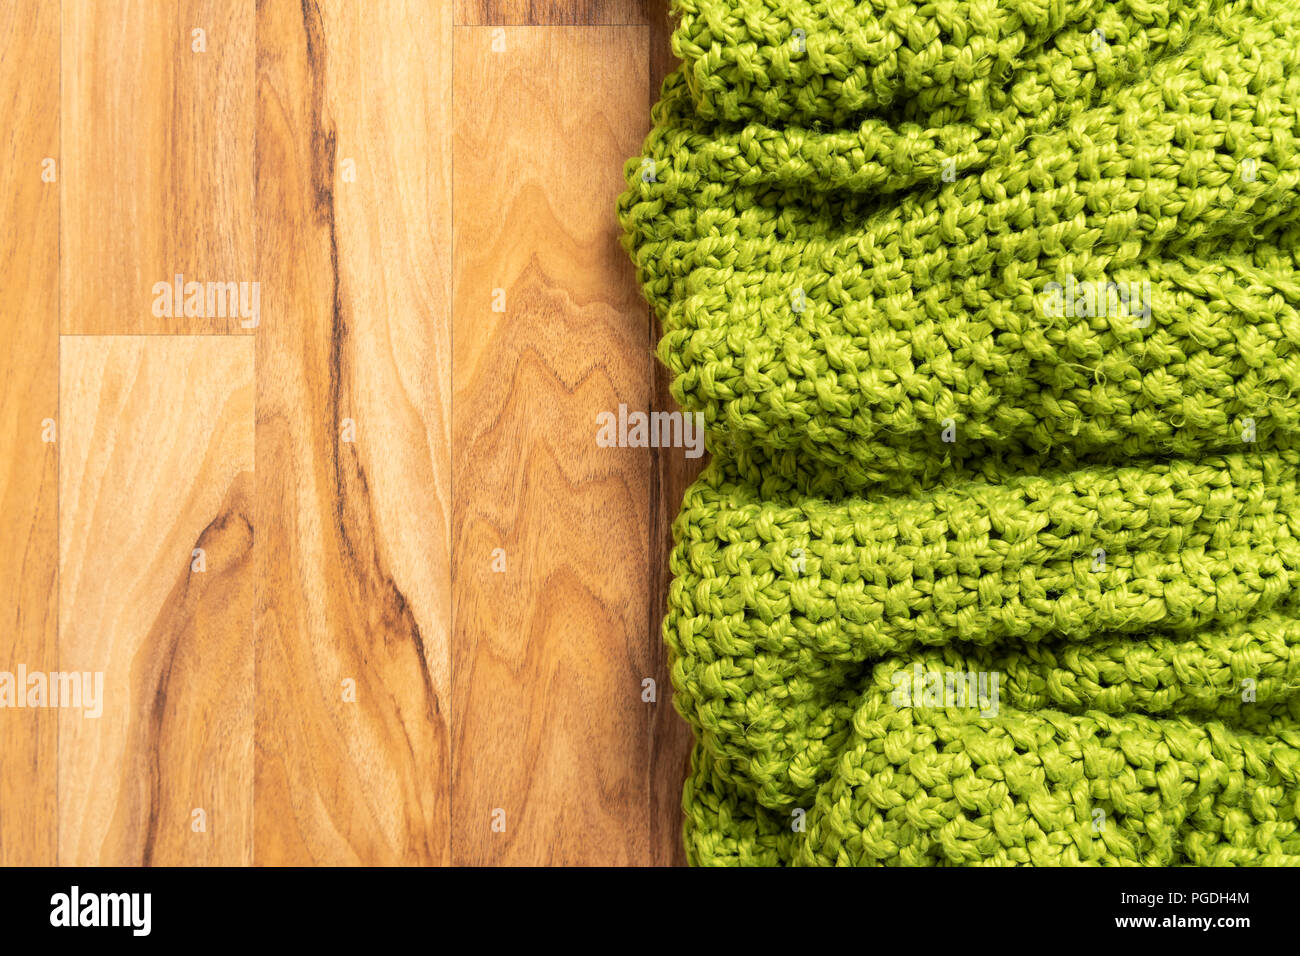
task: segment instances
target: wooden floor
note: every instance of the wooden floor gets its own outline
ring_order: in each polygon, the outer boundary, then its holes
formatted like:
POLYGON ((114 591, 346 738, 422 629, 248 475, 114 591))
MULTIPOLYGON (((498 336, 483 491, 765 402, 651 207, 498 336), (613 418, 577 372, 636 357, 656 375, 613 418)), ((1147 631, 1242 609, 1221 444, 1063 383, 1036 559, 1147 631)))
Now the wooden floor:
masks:
POLYGON ((657 335, 618 238, 613 212, 624 160, 637 154, 669 55, 666 0, 63 0, 8 0, 0 6, 0 92, 9 131, 0 166, 0 865, 680 864, 680 794, 690 733, 673 711, 660 633, 671 519, 697 464, 676 451, 598 447, 598 412, 672 407, 652 350, 657 335), (84 699, 59 702, 31 698, 33 674, 78 674, 84 699))

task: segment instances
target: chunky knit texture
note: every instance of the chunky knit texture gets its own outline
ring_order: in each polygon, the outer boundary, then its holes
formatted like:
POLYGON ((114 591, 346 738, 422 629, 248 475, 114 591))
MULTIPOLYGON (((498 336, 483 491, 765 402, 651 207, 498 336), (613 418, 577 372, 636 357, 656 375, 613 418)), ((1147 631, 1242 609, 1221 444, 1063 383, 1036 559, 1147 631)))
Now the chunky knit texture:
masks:
POLYGON ((695 864, 1091 864, 1300 865, 1300 52, 1300 11, 1284 0, 945 0, 674 0, 679 70, 667 79, 642 156, 630 160, 619 214, 641 282, 664 327, 660 351, 683 407, 704 413, 713 461, 682 502, 666 625, 677 708, 697 732, 692 774, 684 790, 687 853, 695 864), (960 687, 964 675, 997 678, 995 701, 899 693, 899 687, 960 687))
MULTIPOLYGON (((1231 447, 1251 421, 1264 443, 1293 435, 1300 421, 1300 318, 1296 274, 1300 51, 1291 9, 1203 1, 1173 6, 1170 24, 1112 26, 1102 53, 1084 54, 1091 20, 1006 72, 1005 87, 982 85, 961 107, 891 107, 918 120, 872 115, 848 130, 773 124, 758 111, 742 123, 713 123, 697 114, 685 80, 724 54, 698 57, 667 81, 645 149, 654 176, 638 160, 620 209, 644 286, 665 324, 660 356, 676 374, 676 397, 737 446, 787 450, 845 469, 858 485, 939 473, 994 452, 1036 456, 1068 445, 1071 454, 1113 459, 1231 447), (1054 317, 1046 312, 1049 283, 1149 286, 1150 328, 1126 314, 1054 317), (960 440, 945 444, 943 426, 950 421, 960 440), (1104 73, 1095 60, 1123 62, 1104 73)), ((943 6, 974 16, 994 4, 825 4, 813 8, 847 8, 891 24, 943 6)), ((680 4, 697 12, 682 29, 748 4, 680 4)), ((943 35, 943 23, 924 19, 909 29, 943 35)), ((758 43, 743 31, 722 50, 758 43)), ((1129 5, 1103 4, 1108 17, 1129 5)))

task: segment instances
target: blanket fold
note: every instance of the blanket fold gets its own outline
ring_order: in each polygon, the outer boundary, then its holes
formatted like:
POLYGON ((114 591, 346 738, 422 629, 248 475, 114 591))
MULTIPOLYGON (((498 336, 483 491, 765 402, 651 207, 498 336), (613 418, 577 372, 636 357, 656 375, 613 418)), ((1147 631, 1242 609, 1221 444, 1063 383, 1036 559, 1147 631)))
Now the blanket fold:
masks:
POLYGON ((659 350, 682 408, 704 414, 713 461, 687 493, 674 526, 673 579, 664 626, 677 706, 698 740, 682 803, 691 862, 740 865, 1300 865, 1300 68, 1300 9, 1282 0, 946 0, 673 0, 678 70, 666 79, 641 156, 629 159, 618 214, 639 280, 664 329, 659 350))

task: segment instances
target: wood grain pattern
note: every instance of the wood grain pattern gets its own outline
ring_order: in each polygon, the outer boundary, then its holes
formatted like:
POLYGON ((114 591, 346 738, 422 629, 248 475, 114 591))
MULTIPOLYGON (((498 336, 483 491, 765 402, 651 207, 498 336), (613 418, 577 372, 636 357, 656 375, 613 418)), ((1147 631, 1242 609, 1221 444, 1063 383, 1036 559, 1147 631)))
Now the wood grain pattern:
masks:
POLYGON ((637 149, 644 115, 624 108, 626 90, 647 88, 645 28, 600 28, 506 29, 504 51, 493 52, 491 28, 458 28, 455 82, 454 470, 455 697, 454 860, 458 863, 624 863, 648 858, 648 757, 653 706, 640 701, 641 679, 650 675, 646 554, 649 458, 646 450, 597 447, 596 414, 623 404, 644 409, 649 398, 650 358, 644 347, 644 312, 610 212, 621 185, 621 159, 637 149), (592 81, 541 87, 527 80, 543 70, 592 81), (504 549, 505 571, 493 571, 494 550, 504 549))
POLYGON ((448 415, 449 152, 426 143, 424 121, 436 131, 448 128, 443 98, 450 72, 450 8, 419 3, 360 6, 340 0, 317 5, 271 0, 258 8, 258 272, 272 294, 258 338, 257 496, 260 597, 258 612, 258 740, 256 857, 259 863, 443 863, 449 856, 446 700, 450 695, 448 415), (356 183, 341 176, 347 158, 356 160, 356 183))
POLYGON ((666 4, 667 0, 455 0, 456 25, 640 25, 649 23, 653 10, 666 4))
POLYGON ((244 332, 240 316, 158 317, 153 312, 155 282, 173 282, 175 274, 200 282, 253 282, 253 108, 254 0, 81 0, 62 4, 62 114, 63 118, 62 329, 64 333, 244 332), (194 29, 205 30, 206 52, 195 52, 194 29))
MULTIPOLYGON (((58 8, 38 0, 18 0, 0 5, 0 101, 5 104, 7 132, 0 150, 0 530, 0 670, 14 675, 21 665, 35 671, 56 667, 57 479, 57 444, 46 428, 58 418, 57 354, 58 184, 41 179, 44 161, 58 157, 58 8)), ((54 859, 56 827, 55 757, 57 718, 47 710, 0 709, 0 866, 44 864, 54 859)))
POLYGON ((624 161, 638 151, 669 56, 666 0, 16 0, 0 6, 0 88, 12 118, 0 188, 0 668, 104 672, 103 716, 64 710, 0 710, 0 864, 680 864, 680 793, 690 733, 672 710, 662 628, 671 519, 698 466, 679 450, 599 447, 596 413, 674 408, 652 348, 659 336, 619 241, 614 212, 624 161), (188 281, 259 283, 260 325, 245 329, 237 316, 155 317, 152 286, 179 273, 188 281), (57 182, 40 181, 43 158, 57 159, 57 182), (190 49, 193 28, 206 29, 207 53, 190 49), (42 441, 45 420, 57 421, 58 443, 42 441))
POLYGON ((252 804, 252 580, 253 348, 248 339, 153 337, 65 337, 61 343, 60 570, 59 671, 102 676, 102 700, 59 709, 59 861, 64 865, 247 864, 252 804))

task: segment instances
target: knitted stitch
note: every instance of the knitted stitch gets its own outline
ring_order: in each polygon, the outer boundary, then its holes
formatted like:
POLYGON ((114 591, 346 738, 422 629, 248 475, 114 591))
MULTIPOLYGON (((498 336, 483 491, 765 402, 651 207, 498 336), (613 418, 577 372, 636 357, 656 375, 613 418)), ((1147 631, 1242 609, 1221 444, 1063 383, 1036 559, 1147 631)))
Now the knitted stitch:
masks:
POLYGON ((1009 478, 1003 485, 972 481, 915 497, 834 501, 779 493, 771 483, 763 498, 728 474, 729 463, 717 459, 688 492, 677 524, 666 638, 672 650, 676 705, 695 723, 723 775, 775 810, 794 805, 837 752, 868 671, 862 663, 884 658, 873 674, 877 685, 900 666, 941 662, 949 671, 1003 674, 1003 696, 1020 705, 1076 711, 1139 709, 1152 714, 1192 712, 1258 728, 1300 707, 1300 580, 1299 455, 1289 453, 1121 468, 1099 467, 1065 474, 1009 478), (1243 704, 1241 680, 1254 680, 1257 699, 1243 704))
POLYGON ((931 114, 945 107, 960 111, 975 102, 985 105, 1007 86, 1006 79, 1024 61, 1054 62, 1042 72, 1064 83, 1058 71, 1079 68, 1069 81, 1074 88, 1109 79, 1111 71, 1151 47, 1177 46, 1206 4, 1193 2, 1114 2, 1099 0, 1047 3, 1038 0, 990 0, 936 4, 802 0, 756 0, 739 4, 711 0, 678 0, 675 6, 681 22, 671 41, 701 117, 737 121, 760 116, 773 121, 823 121, 840 126, 856 114, 882 111, 896 105, 931 114))
POLYGON ((892 144, 872 122, 852 134, 760 125, 716 128, 691 114, 682 72, 668 79, 645 150, 655 176, 634 160, 620 210, 642 281, 665 326, 660 356, 676 374, 674 396, 737 446, 789 450, 843 469, 857 485, 892 480, 895 473, 928 476, 995 451, 1025 455, 1073 454, 1114 459, 1232 447, 1253 426, 1261 441, 1285 443, 1300 427, 1300 315, 1296 266, 1300 179, 1298 10, 1256 15, 1259 4, 1204 3, 1179 53, 1163 57, 1094 107, 1071 112, 1089 86, 1070 73, 1027 73, 1043 92, 1029 99, 1034 113, 1058 124, 1041 131, 990 112, 977 123, 999 132, 990 155, 966 146, 953 183, 934 173, 973 134, 896 124, 892 144), (1045 313, 1050 283, 1149 284, 1149 328, 1129 313, 1057 317, 1045 313), (945 424, 954 427, 961 441, 945 443, 945 424))
POLYGON ((1281 0, 945 0, 674 0, 679 70, 667 78, 642 155, 630 160, 618 212, 639 278, 665 330, 659 350, 683 407, 704 413, 714 460, 687 493, 674 528, 673 579, 664 626, 677 706, 698 737, 683 801, 688 859, 702 865, 1300 864, 1300 111, 1300 12, 1281 0), (1110 284, 1145 293, 1117 305, 1110 284))

